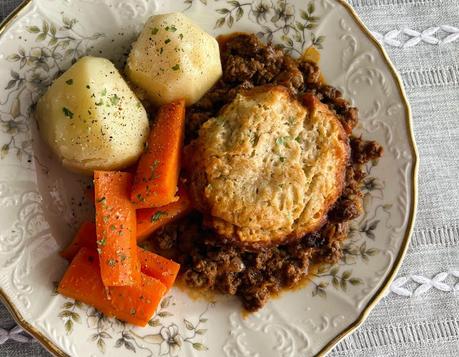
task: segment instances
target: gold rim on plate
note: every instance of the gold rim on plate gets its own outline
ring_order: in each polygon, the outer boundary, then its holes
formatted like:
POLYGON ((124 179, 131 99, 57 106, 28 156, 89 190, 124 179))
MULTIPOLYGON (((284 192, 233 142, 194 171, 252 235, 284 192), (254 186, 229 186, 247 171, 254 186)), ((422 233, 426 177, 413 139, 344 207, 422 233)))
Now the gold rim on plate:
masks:
MULTIPOLYGON (((408 247, 412 232, 416 213, 417 201, 417 181, 419 156, 414 138, 411 110, 400 78, 385 50, 368 29, 361 20, 353 8, 344 0, 337 0, 346 10, 351 16, 359 27, 375 46, 381 54, 393 77, 394 78, 404 105, 405 111, 406 122, 409 133, 410 145, 412 150, 413 160, 413 166, 411 172, 412 188, 411 190, 412 198, 410 207, 409 218, 404 238, 397 256, 391 270, 386 277, 384 281, 375 294, 369 301, 356 320, 329 342, 317 353, 317 357, 325 356, 337 343, 357 329, 365 320, 371 311, 382 298, 385 292, 395 277, 400 267, 408 247)), ((14 305, 0 287, 0 298, 18 324, 28 333, 36 339, 47 349, 56 356, 63 357, 69 356, 66 353, 23 318, 14 305)), ((0 25, 0 37, 9 26, 32 2, 32 0, 24 0, 0 25)))

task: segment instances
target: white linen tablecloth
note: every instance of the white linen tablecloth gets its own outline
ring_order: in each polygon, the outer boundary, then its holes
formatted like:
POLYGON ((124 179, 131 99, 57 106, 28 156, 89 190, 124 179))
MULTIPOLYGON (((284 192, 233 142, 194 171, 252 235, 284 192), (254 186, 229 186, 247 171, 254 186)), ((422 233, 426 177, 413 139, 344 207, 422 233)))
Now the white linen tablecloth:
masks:
MULTIPOLYGON (((386 297, 377 305, 361 328, 336 346, 329 356, 459 356, 459 132, 459 0, 349 0, 368 27, 385 47, 401 76, 409 98, 413 114, 415 136, 420 155, 418 214, 409 250, 398 275, 386 297)), ((0 304, 0 356, 46 356, 50 355, 39 344, 17 327, 4 306, 0 304)), ((4 18, 19 4, 21 0, 0 0, 0 19, 4 18)))

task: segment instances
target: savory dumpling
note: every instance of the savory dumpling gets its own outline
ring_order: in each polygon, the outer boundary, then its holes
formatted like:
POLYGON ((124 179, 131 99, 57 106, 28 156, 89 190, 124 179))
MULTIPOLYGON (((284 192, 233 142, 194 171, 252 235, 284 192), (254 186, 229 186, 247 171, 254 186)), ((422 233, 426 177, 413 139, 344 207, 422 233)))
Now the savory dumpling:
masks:
POLYGON ((111 170, 120 169, 134 163, 142 153, 149 130, 149 124, 146 112, 142 105, 113 64, 107 59, 87 56, 80 59, 69 69, 57 79, 53 83, 37 104, 36 116, 41 135, 62 162, 64 166, 73 171, 90 174, 95 170, 111 170))
POLYGON ((223 108, 217 117, 209 119, 200 128, 198 138, 185 147, 185 163, 189 178, 189 190, 195 205, 204 215, 206 224, 212 227, 222 238, 232 240, 244 245, 259 246, 274 245, 297 239, 320 228, 325 223, 327 212, 342 192, 349 150, 348 140, 340 121, 328 108, 312 95, 304 96, 305 106, 292 97, 284 86, 262 86, 240 92, 233 101, 223 108))
POLYGON ((152 16, 147 22, 141 34, 133 45, 127 62, 126 73, 129 79, 136 85, 145 90, 151 100, 158 105, 165 104, 181 98, 185 99, 187 105, 191 105, 201 98, 205 92, 209 90, 221 76, 222 72, 218 44, 215 38, 205 32, 184 15, 180 13, 172 13, 170 14, 152 16))

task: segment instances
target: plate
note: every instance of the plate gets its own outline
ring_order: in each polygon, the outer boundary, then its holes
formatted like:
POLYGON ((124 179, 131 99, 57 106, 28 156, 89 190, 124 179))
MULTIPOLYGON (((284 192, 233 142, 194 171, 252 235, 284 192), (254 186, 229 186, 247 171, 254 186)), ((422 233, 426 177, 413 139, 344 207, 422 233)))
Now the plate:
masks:
POLYGON ((1 296, 19 323, 55 355, 90 356, 304 356, 325 354, 342 338, 358 327, 384 293, 397 271, 407 247, 415 213, 416 193, 417 155, 411 127, 409 106, 400 81, 386 54, 348 5, 339 0, 291 1, 179 0, 175 1, 131 0, 34 0, 26 2, 2 24, 0 42, 0 280, 1 296), (369 175, 365 182, 365 215, 353 222, 351 238, 345 243, 344 256, 338 265, 319 270, 305 287, 282 294, 257 313, 243 317, 238 301, 229 297, 210 299, 194 299, 175 287, 164 300, 147 328, 141 329, 102 316, 90 307, 55 294, 55 285, 65 270, 66 262, 57 254, 69 241, 78 224, 91 211, 83 199, 85 179, 67 172, 54 162, 50 151, 41 143, 33 117, 33 103, 57 75, 85 53, 102 56, 122 65, 131 43, 149 15, 182 10, 212 35, 238 31, 256 32, 265 39, 281 44, 295 55, 312 46, 320 51, 320 65, 327 82, 339 88, 360 110, 361 121, 357 130, 367 139, 375 139, 385 147, 385 154, 379 162, 367 165, 369 175))

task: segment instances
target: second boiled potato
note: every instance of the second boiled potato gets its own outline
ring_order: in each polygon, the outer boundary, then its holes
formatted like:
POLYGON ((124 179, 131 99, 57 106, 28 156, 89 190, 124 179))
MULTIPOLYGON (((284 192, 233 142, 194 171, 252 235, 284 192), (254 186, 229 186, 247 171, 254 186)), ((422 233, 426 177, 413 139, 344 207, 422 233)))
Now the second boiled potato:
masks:
POLYGON ((222 72, 218 44, 214 37, 205 32, 192 22, 184 15, 180 13, 163 14, 150 17, 136 42, 134 43, 127 62, 126 71, 127 75, 132 82, 146 91, 149 98, 157 105, 168 103, 180 98, 184 98, 187 105, 191 105, 201 98, 205 92, 209 90, 221 76, 222 72))

